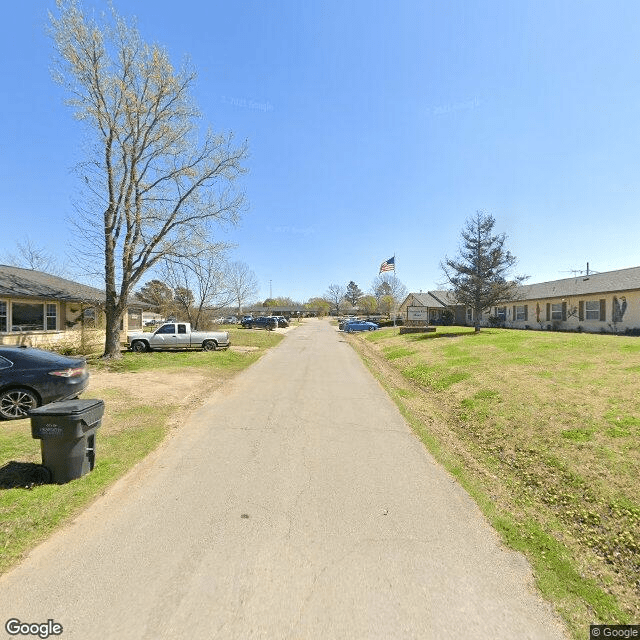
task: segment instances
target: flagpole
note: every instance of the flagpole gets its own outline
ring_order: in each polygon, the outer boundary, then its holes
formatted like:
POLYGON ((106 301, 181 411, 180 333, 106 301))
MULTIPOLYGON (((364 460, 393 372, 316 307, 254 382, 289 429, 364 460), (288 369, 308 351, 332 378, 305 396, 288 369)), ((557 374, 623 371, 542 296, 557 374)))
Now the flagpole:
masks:
MULTIPOLYGON (((397 264, 395 258, 395 251, 393 256, 394 266, 394 279, 398 278, 397 277, 397 264)), ((396 322, 397 310, 395 307, 395 297, 394 300, 394 313, 393 326, 395 329, 396 325, 396 322)))

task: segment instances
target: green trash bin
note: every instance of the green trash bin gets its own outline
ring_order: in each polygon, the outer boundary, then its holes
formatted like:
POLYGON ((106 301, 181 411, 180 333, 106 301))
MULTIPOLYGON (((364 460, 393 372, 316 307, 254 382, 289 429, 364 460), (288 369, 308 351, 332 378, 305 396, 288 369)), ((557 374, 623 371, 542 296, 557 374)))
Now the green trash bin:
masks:
POLYGON ((76 399, 51 403, 30 411, 32 438, 41 440, 42 465, 50 470, 52 483, 61 484, 80 477, 93 470, 95 463, 95 442, 96 430, 100 427, 104 411, 104 401, 96 399, 76 399))

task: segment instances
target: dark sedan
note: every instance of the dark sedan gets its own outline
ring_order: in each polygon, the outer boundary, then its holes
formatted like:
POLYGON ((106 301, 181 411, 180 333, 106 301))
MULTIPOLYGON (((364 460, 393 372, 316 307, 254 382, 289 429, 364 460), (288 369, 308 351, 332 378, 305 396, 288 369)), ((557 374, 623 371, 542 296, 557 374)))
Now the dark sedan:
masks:
POLYGON ((261 328, 269 330, 272 330, 278 327, 278 322, 276 318, 269 316, 262 316, 260 317, 252 318, 247 320, 243 320, 241 324, 242 328, 261 328))
POLYGON ((53 402, 76 397, 86 389, 90 377, 84 359, 72 358, 35 348, 11 347, 0 346, 0 419, 7 420, 25 418, 30 409, 53 402))

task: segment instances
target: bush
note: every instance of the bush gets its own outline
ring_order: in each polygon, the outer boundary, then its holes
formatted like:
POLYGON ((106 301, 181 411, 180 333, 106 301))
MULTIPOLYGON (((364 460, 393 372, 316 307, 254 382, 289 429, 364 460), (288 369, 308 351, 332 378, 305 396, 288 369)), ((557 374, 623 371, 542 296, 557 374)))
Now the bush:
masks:
POLYGON ((452 326, 455 320, 455 316, 454 312, 450 309, 446 309, 442 312, 441 319, 442 325, 447 326, 452 326))
MULTIPOLYGON (((393 327, 394 325, 394 324, 393 320, 387 320, 381 321, 383 320, 379 321, 376 321, 376 323, 380 328, 387 327, 393 327)), ((402 319, 398 318, 395 323, 395 327, 396 326, 401 326, 404 324, 402 319)))

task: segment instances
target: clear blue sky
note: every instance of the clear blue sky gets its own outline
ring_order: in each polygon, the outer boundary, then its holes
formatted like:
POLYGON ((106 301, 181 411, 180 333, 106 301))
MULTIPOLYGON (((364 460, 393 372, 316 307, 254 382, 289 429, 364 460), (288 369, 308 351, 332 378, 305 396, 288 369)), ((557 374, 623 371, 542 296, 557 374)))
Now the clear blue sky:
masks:
MULTIPOLYGON (((225 1, 113 0, 120 15, 135 16, 144 39, 165 45, 176 65, 188 53, 199 74, 195 97, 203 114, 203 126, 232 131, 250 144, 249 174, 242 181, 251 207, 239 227, 219 236, 238 245, 232 257, 247 263, 259 278, 262 299, 272 293, 303 301, 324 293, 332 282, 345 285, 352 280, 368 291, 382 261, 396 254, 397 274, 410 291, 433 289, 443 282, 439 261, 456 253, 464 220, 480 208, 492 214, 518 260, 518 270, 537 282, 571 276, 570 269, 612 270, 640 264, 640 2, 550 0, 486 1, 259 0, 225 1)), ((29 0, 4 6, 0 61, 4 89, 0 109, 1 254, 14 251, 16 243, 26 236, 61 259, 72 249, 68 222, 77 184, 71 169, 81 158, 82 131, 49 74, 53 45, 45 33, 48 9, 55 9, 54 0, 29 0)), ((105 8, 103 0, 84 0, 84 7, 105 8)))

